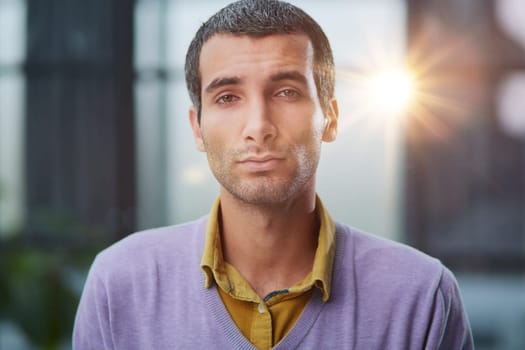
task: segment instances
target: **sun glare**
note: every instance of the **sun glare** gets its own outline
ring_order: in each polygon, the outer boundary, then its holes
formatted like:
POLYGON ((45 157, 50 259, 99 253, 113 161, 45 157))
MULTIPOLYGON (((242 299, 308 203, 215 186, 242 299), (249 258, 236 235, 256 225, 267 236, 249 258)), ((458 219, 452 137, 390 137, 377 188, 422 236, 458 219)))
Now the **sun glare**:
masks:
POLYGON ((415 81, 413 75, 409 70, 402 68, 394 68, 392 69, 385 69, 375 72, 368 77, 366 94, 370 104, 372 104, 380 111, 392 115, 399 115, 405 113, 413 100, 415 95, 415 81))
POLYGON ((420 135, 437 140, 445 140, 457 126, 468 122, 487 95, 486 84, 488 78, 480 63, 459 71, 453 62, 460 55, 475 57, 479 56, 474 43, 460 37, 435 50, 429 37, 423 36, 414 39, 409 49, 401 55, 396 55, 372 44, 364 53, 366 59, 351 68, 342 69, 337 72, 341 94, 349 107, 348 118, 344 118, 340 124, 341 130, 359 125, 370 126, 370 130, 376 127, 396 130, 400 128, 415 141, 420 135))

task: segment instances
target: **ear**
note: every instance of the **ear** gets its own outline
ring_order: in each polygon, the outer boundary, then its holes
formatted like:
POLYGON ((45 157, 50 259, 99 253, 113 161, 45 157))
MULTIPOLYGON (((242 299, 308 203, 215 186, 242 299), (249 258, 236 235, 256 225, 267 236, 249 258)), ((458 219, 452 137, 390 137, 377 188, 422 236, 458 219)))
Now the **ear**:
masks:
POLYGON ((203 139, 202 138, 200 125, 198 119, 198 114, 193 105, 189 107, 189 119, 192 130, 195 143, 197 149, 202 152, 206 152, 203 139))
POLYGON ((325 118, 323 135, 322 140, 326 142, 331 142, 335 140, 337 135, 338 120, 339 112, 337 101, 335 98, 330 101, 327 112, 325 110, 325 118))

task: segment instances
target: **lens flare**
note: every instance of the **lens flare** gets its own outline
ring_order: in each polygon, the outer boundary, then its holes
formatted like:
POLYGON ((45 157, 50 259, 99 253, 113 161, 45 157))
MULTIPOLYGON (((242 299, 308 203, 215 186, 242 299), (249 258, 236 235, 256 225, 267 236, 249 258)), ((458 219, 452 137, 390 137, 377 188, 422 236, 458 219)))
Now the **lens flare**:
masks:
POLYGON ((402 62, 398 64, 372 64, 367 67, 350 70, 338 71, 341 82, 341 87, 347 103, 352 106, 351 116, 343 127, 351 127, 360 121, 379 126, 385 123, 402 125, 411 113, 411 109, 417 104, 420 97, 420 84, 417 73, 402 62))
POLYGON ((415 95, 415 83, 413 75, 406 69, 399 68, 395 69, 387 69, 376 72, 370 76, 368 83, 368 89, 369 101, 375 104, 379 110, 389 113, 397 114, 406 112, 415 95))

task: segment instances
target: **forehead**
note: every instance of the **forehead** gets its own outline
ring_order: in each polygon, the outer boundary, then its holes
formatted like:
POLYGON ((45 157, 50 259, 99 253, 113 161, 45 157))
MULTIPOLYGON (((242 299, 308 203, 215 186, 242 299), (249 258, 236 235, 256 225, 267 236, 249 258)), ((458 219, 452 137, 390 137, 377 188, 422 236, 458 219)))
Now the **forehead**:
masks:
POLYGON ((274 34, 261 37, 256 37, 245 35, 223 34, 216 34, 206 41, 201 50, 199 68, 201 79, 201 85, 205 85, 207 81, 211 81, 221 75, 238 75, 269 72, 291 69, 302 71, 306 75, 312 70, 313 58, 313 48, 311 42, 307 36, 302 34, 274 34))

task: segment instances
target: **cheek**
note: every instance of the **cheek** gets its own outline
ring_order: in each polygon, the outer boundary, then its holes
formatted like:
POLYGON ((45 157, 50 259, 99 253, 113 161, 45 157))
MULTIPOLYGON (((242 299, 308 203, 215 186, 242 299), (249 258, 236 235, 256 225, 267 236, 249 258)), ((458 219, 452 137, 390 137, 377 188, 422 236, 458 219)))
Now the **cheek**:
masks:
POLYGON ((320 107, 319 107, 314 118, 314 122, 313 125, 316 135, 318 135, 321 139, 324 132, 325 126, 327 125, 326 122, 327 121, 320 107))
POLYGON ((211 126, 203 128, 201 132, 205 150, 209 157, 211 157, 215 159, 224 157, 228 150, 232 148, 231 144, 232 140, 232 135, 229 134, 227 129, 222 126, 211 126))
POLYGON ((321 109, 317 104, 313 103, 304 107, 300 115, 304 116, 308 116, 307 119, 298 120, 299 124, 292 127, 299 129, 302 129, 305 134, 309 132, 309 137, 317 141, 322 139, 322 135, 324 130, 325 123, 325 119, 321 109))
POLYGON ((232 113, 228 113, 212 111, 208 110, 205 114, 203 108, 203 113, 201 119, 201 132, 202 138, 206 146, 226 148, 234 140, 236 126, 234 122, 237 118, 233 118, 232 113))
POLYGON ((305 140, 309 140, 308 143, 314 145, 320 144, 322 140, 322 138, 324 127, 324 120, 321 118, 316 117, 312 120, 310 125, 309 126, 303 133, 303 139, 305 140))

